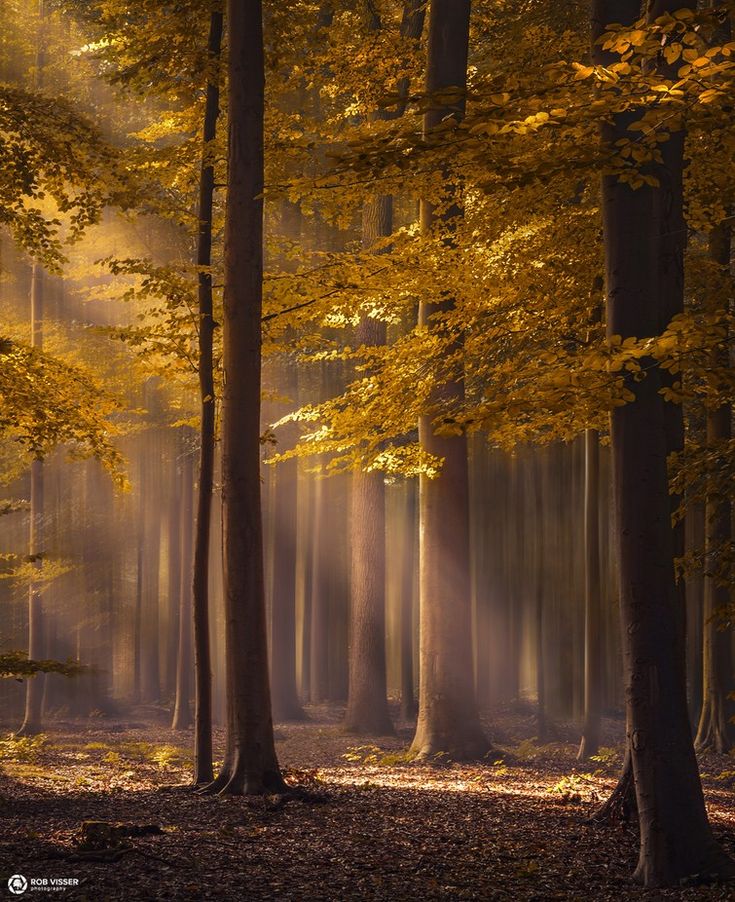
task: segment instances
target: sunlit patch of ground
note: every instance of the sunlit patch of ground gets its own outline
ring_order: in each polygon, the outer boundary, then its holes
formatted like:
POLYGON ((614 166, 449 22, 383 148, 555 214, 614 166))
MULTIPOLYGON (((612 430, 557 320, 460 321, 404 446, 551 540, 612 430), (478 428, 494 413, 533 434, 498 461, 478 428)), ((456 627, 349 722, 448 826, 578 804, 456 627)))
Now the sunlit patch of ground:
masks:
MULTIPOLYGON (((54 895, 66 899, 386 900, 465 899, 512 900, 731 899, 735 892, 725 887, 689 887, 650 894, 629 882, 636 858, 636 833, 627 826, 604 831, 587 825, 585 818, 613 786, 620 761, 613 723, 599 760, 578 766, 572 734, 547 745, 537 745, 528 724, 508 717, 498 724, 496 747, 485 763, 418 765, 406 755, 411 729, 404 723, 395 738, 356 738, 341 732, 338 708, 311 711, 318 721, 277 726, 279 755, 290 781, 301 781, 316 793, 313 802, 291 801, 285 804, 197 795, 189 789, 191 736, 152 726, 124 729, 124 724, 58 724, 58 730, 34 741, 0 741, 0 875, 78 877, 81 886, 54 895), (73 859, 80 826, 86 819, 161 826, 163 834, 133 838, 119 860, 105 862, 73 859)), ((735 854, 734 760, 712 755, 703 761, 711 815, 720 839, 735 854)), ((221 755, 222 735, 217 734, 216 749, 221 755)))

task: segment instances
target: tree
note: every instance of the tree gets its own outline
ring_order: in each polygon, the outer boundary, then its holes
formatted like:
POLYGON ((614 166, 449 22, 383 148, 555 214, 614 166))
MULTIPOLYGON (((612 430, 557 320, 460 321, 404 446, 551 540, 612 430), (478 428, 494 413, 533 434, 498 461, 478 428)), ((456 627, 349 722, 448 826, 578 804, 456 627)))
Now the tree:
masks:
MULTIPOLYGON (((44 472, 43 457, 36 455, 31 464, 31 487, 29 557, 35 568, 41 570, 44 552, 44 472)), ((44 622, 41 592, 33 580, 29 587, 28 614, 28 654, 30 659, 42 658, 46 644, 44 633, 44 622)), ((43 349, 43 325, 44 275, 42 265, 37 259, 32 263, 31 290, 31 348, 43 349)), ((18 731, 18 735, 32 735, 40 731, 43 717, 43 680, 29 680, 26 689, 26 705, 23 723, 18 731)), ((43 28, 38 36, 36 64, 36 89, 42 89, 45 60, 45 49, 43 28)), ((39 0, 39 17, 42 24, 45 14, 45 1, 39 0)))
POLYGON ((192 662, 192 544, 193 516, 193 450, 189 441, 181 443, 182 454, 180 483, 181 487, 181 501, 179 510, 180 524, 179 530, 180 548, 180 577, 178 581, 179 593, 178 649, 177 658, 175 704, 172 723, 172 730, 186 730, 192 726, 191 704, 192 662))
POLYGON ((590 429, 585 431, 584 536, 585 578, 585 625, 584 720, 582 737, 577 759, 584 760, 598 754, 600 733, 601 683, 602 672, 601 655, 603 647, 601 633, 602 624, 601 611, 599 522, 599 436, 596 430, 590 429))
POLYGON ((263 247, 263 157, 264 69, 262 7, 260 0, 228 0, 229 56, 229 144, 225 236, 223 344, 224 355, 222 492, 223 498, 223 568, 226 639, 227 740, 223 768, 211 787, 227 794, 260 794, 282 790, 284 786, 276 757, 273 734, 268 673, 260 485, 260 407, 263 247))
MULTIPOLYGON (((726 753, 732 748, 732 728, 733 706, 729 696, 733 679, 732 631, 722 614, 728 611, 731 600, 731 584, 724 579, 730 574, 718 573, 717 559, 732 541, 732 505, 729 498, 720 494, 713 483, 709 488, 705 509, 705 560, 702 638, 702 707, 695 740, 697 748, 726 753)), ((729 221, 724 221, 714 228, 709 237, 709 255, 719 271, 721 286, 725 295, 731 263, 731 231, 729 221)), ((732 410, 730 403, 719 403, 715 398, 706 411, 706 440, 708 446, 716 448, 730 441, 732 410)), ((712 371, 726 371, 729 366, 729 351, 726 345, 711 352, 712 371)))
MULTIPOLYGON (((670 416, 664 406, 662 370, 654 359, 649 361, 644 379, 626 378, 630 401, 612 410, 611 434, 625 660, 628 743, 635 785, 640 831, 640 854, 636 877, 647 886, 668 885, 695 874, 735 875, 735 865, 716 844, 709 826, 688 721, 685 673, 683 596, 675 582, 674 563, 676 539, 672 525, 666 460, 672 444, 670 416)), ((681 177, 683 142, 675 141, 680 154, 668 153, 664 163, 652 166, 654 182, 634 187, 614 173, 603 176, 602 189, 608 333, 622 339, 660 336, 677 302, 661 291, 672 287, 665 268, 683 261, 662 258, 677 251, 659 232, 663 209, 681 208, 676 192, 681 177)), ((595 0, 593 7, 593 37, 599 40, 609 22, 632 26, 639 18, 638 0, 595 0)), ((625 140, 640 111, 617 112, 611 123, 602 126, 603 144, 610 152, 618 140, 625 140)), ((593 52, 599 65, 609 62, 598 41, 593 52)))
MULTIPOLYGON (((428 758, 442 752, 460 760, 482 756, 489 748, 481 728, 474 695, 471 642, 471 608, 469 542, 469 496, 467 442, 465 434, 442 434, 428 413, 419 419, 419 439, 424 450, 443 461, 439 478, 420 477, 420 653, 418 722, 411 749, 418 758, 428 758)), ((464 115, 470 15, 470 1, 432 0, 429 11, 426 87, 430 105, 424 119, 425 139, 431 141, 437 127, 450 117, 458 123, 464 115)), ((444 235, 443 241, 451 241, 451 234, 462 211, 452 198, 441 211, 429 199, 421 202, 421 228, 423 235, 444 235)), ((453 298, 445 296, 433 304, 424 296, 419 305, 419 325, 430 332, 438 318, 453 310, 453 298)), ((463 395, 464 385, 460 373, 434 390, 433 405, 436 417, 444 405, 463 395)))
MULTIPOLYGON (((394 732, 387 706, 385 636, 385 588, 386 570, 385 547, 385 486, 383 473, 377 472, 367 473, 359 471, 353 475, 351 520, 352 544, 350 616, 349 687, 345 726, 352 733, 389 734, 394 732)), ((377 196, 363 207, 363 244, 367 249, 392 233, 392 197, 377 196)), ((356 339, 358 347, 384 344, 386 339, 386 325, 364 315, 357 328, 356 339)))
POLYGON ((213 349, 214 327, 211 263, 212 259, 212 229, 215 170, 212 155, 219 114, 219 69, 224 15, 219 8, 211 12, 208 44, 209 64, 204 115, 203 142, 199 186, 197 258, 198 275, 199 329, 199 377, 201 412, 201 436, 194 555, 193 589, 195 663, 195 784, 206 784, 213 779, 212 755, 211 662, 209 627, 209 559, 215 440, 215 395, 213 349))

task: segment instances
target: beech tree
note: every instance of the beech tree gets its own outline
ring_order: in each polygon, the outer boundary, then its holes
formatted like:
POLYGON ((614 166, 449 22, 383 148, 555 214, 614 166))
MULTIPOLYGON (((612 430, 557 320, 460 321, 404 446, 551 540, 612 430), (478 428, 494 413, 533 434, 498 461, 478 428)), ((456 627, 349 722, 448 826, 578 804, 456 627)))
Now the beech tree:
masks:
POLYGON ((263 252, 263 155, 264 71, 262 4, 259 0, 228 0, 229 147, 225 227, 223 350, 222 470, 224 597, 226 624, 227 739, 224 765, 210 788, 229 794, 260 794, 284 789, 275 751, 272 723, 268 669, 260 485, 260 406, 263 252))
MULTIPOLYGON (((475 698, 472 665, 469 542, 469 485, 466 435, 444 435, 435 421, 443 405, 464 393, 462 374, 457 373, 452 380, 437 388, 433 400, 434 416, 424 415, 419 421, 419 437, 424 450, 443 461, 438 478, 420 477, 419 515, 420 521, 420 660, 418 721, 411 749, 418 758, 430 758, 442 752, 458 760, 483 756, 489 747, 480 725, 475 698)), ((432 0, 429 7, 426 88, 430 106, 424 117, 424 137, 430 142, 437 126, 449 117, 459 122, 464 114, 470 17, 470 1, 432 0)), ((421 206, 421 233, 449 242, 456 220, 462 212, 455 198, 450 198, 443 211, 426 199, 421 206)), ((451 296, 432 300, 421 298, 418 323, 430 332, 438 319, 454 307, 451 296)))
MULTIPOLYGON (((735 875, 735 866, 714 840, 707 817, 688 719, 685 676, 683 595, 676 583, 674 568, 676 539, 672 523, 666 460, 672 447, 671 414, 662 393, 666 378, 655 361, 649 361, 645 378, 626 380, 633 399, 612 411, 611 432, 626 677, 626 700, 628 739, 640 828, 640 854, 636 877, 647 886, 669 885, 694 874, 735 875)), ((684 143, 676 137, 662 163, 652 165, 653 183, 637 186, 626 183, 616 174, 604 175, 602 186, 608 333, 623 339, 659 336, 678 306, 666 266, 682 268, 674 256, 683 246, 680 234, 675 243, 662 239, 661 223, 676 224, 662 210, 679 210, 684 143)), ((593 37, 599 40, 609 22, 632 26, 640 17, 638 0, 595 0, 593 7, 593 37)), ((626 138, 639 112, 616 113, 611 124, 602 127, 602 141, 611 153, 616 141, 626 138)), ((601 65, 608 61, 597 42, 593 53, 601 65)), ((657 7, 648 13, 654 16, 665 11, 657 7)))

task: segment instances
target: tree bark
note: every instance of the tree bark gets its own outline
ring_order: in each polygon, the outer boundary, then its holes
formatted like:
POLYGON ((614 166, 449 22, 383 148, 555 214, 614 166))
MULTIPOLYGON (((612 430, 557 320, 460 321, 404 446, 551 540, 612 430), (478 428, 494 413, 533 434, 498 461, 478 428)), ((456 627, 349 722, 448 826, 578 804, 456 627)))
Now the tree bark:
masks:
POLYGON ((401 715, 404 720, 412 720, 416 717, 417 709, 414 686, 414 578, 416 562, 416 504, 417 488, 415 479, 407 479, 404 484, 405 502, 402 541, 400 619, 401 715))
POLYGON ((180 558, 181 574, 179 582, 180 590, 179 633, 175 705, 172 723, 172 730, 185 730, 190 728, 192 724, 191 700, 192 678, 192 552, 193 502, 193 449, 188 441, 183 443, 182 451, 183 455, 181 471, 180 544, 180 558))
POLYGON ((585 565, 585 651, 584 674, 584 725, 578 756, 579 761, 598 754, 600 737, 601 681, 602 622, 601 615, 600 580, 599 505, 599 437, 597 431, 588 429, 585 433, 584 543, 585 565))
MULTIPOLYGON (((733 747, 733 704, 729 696, 732 691, 733 665, 731 627, 723 628, 718 613, 731 604, 731 586, 719 584, 714 575, 720 553, 730 543, 732 536, 732 506, 729 500, 718 495, 716 485, 710 485, 705 507, 705 558, 702 659, 702 708, 695 743, 698 749, 727 753, 733 747)), ((729 403, 706 410, 706 439, 708 447, 716 447, 730 441, 732 409, 729 403)), ((729 276, 731 252, 730 222, 722 222, 710 234, 709 255, 724 275, 729 276)), ((711 354, 712 370, 723 370, 729 366, 729 352, 727 345, 721 349, 715 349, 711 354)))
POLYGON ((546 577, 545 566, 545 549, 546 535, 544 514, 543 469, 541 458, 542 449, 536 448, 534 452, 533 465, 534 515, 536 531, 534 595, 534 628, 537 700, 537 738, 540 743, 545 743, 547 736, 546 666, 545 657, 545 637, 544 633, 546 577))
MULTIPOLYGON (((348 731, 360 734, 392 734, 394 730, 390 718, 387 701, 385 634, 385 593, 386 571, 385 540, 385 486, 382 472, 357 472, 353 473, 351 525, 352 532, 349 670, 348 699, 344 726, 348 731)), ((376 242, 392 233, 392 197, 376 196, 363 206, 363 247, 369 250, 376 242)), ((363 316, 356 330, 356 346, 378 346, 386 343, 386 325, 378 320, 363 316)))
POLYGON ((196 785, 209 783, 213 777, 212 748, 212 682, 209 625, 209 565, 215 447, 215 398, 213 356, 214 324, 211 264, 213 203, 215 179, 213 151, 219 113, 219 72, 223 25, 223 13, 215 9, 210 16, 208 50, 211 73, 207 83, 203 129, 203 145, 199 189, 197 260, 198 272, 200 420, 201 443, 200 447, 192 590, 193 608, 195 667, 195 760, 194 781, 196 785))
POLYGON ((229 146, 227 203, 225 221, 225 276, 223 334, 224 366, 223 411, 223 569, 226 641, 227 726, 226 750, 222 770, 210 788, 229 794, 262 794, 285 789, 275 752, 269 688, 260 489, 260 413, 263 246, 263 161, 264 62, 261 0, 228 0, 229 52, 229 146))
MULTIPOLYGON (((438 436, 428 415, 419 421, 419 436, 423 448, 443 460, 441 475, 435 479, 420 476, 420 681, 418 722, 411 749, 422 760, 442 753, 458 760, 475 758, 487 753, 489 746, 480 724, 474 690, 471 631, 468 458, 466 436, 438 436)), ((447 87, 465 88, 469 37, 470 0, 434 0, 430 3, 426 88, 430 96, 447 87)), ((433 105, 424 117, 424 131, 427 136, 446 116, 464 117, 464 96, 454 105, 433 105)), ((461 401, 465 390, 462 376, 436 389, 432 401, 437 404, 461 401)), ((430 315, 451 310, 455 301, 450 297, 431 305, 422 297, 419 308, 419 324, 430 329, 430 315)), ((421 205, 421 229, 424 236, 432 235, 440 221, 431 202, 424 200, 421 205)), ((461 211, 455 203, 442 218, 443 233, 450 235, 461 211)))
MULTIPOLYGON (((272 682, 273 710, 276 720, 303 720, 305 716, 298 695, 296 684, 296 605, 298 459, 294 458, 278 464, 275 470, 274 529, 274 557, 272 603, 272 682)), ((286 394, 295 401, 297 393, 296 363, 285 355, 277 364, 285 374, 283 381, 286 394)), ((289 448, 298 441, 298 425, 292 424, 280 431, 289 448)))
MULTIPOLYGON (((36 457, 31 464, 31 480, 29 556, 34 563, 34 569, 41 569, 44 540, 44 465, 42 457, 36 457)), ((17 735, 34 735, 42 730, 44 692, 46 677, 42 673, 26 680, 26 692, 24 720, 17 735)), ((28 598, 28 657, 36 660, 44 658, 43 609, 42 597, 37 582, 31 581, 28 598)), ((44 284, 44 273, 41 264, 34 261, 32 265, 31 288, 31 346, 40 350, 43 348, 44 284)), ((40 24, 40 36, 36 50, 36 88, 42 88, 45 63, 45 45, 43 31, 43 20, 46 14, 45 0, 38 0, 38 12, 40 24)))
MULTIPOLYGON (((670 885, 693 875, 735 875, 735 866, 714 841, 707 817, 687 714, 684 637, 684 597, 675 580, 674 559, 679 541, 672 526, 666 457, 676 441, 676 415, 664 407, 662 371, 655 360, 641 361, 647 374, 642 381, 626 380, 634 399, 612 412, 611 430, 625 666, 628 741, 635 784, 640 830, 640 855, 635 877, 647 887, 670 885)), ((680 301, 670 296, 683 265, 681 233, 676 241, 668 235, 679 207, 683 141, 676 140, 654 172, 662 187, 645 186, 635 190, 612 175, 603 176, 602 195, 606 269, 607 318, 609 334, 641 338, 659 335, 680 301)), ((593 11, 593 37, 599 36, 608 22, 631 23, 638 19, 639 4, 630 0, 595 0, 593 11)), ((616 114, 612 124, 601 126, 604 146, 629 136, 628 127, 640 113, 616 114)), ((598 45, 593 50, 597 63, 609 62, 598 45)), ((656 5, 650 15, 663 12, 656 5)))

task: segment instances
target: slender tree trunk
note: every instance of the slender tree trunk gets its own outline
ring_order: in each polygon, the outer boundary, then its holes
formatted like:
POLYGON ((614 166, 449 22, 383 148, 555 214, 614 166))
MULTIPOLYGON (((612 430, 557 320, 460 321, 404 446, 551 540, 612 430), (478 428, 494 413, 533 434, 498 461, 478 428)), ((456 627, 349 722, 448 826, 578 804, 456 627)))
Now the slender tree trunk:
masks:
MULTIPOLYGON (((721 585, 714 575, 722 550, 730 544, 732 536, 732 507, 730 501, 718 494, 716 485, 710 485, 708 492, 705 517, 705 555, 702 666, 702 707, 695 743, 697 748, 726 753, 733 747, 733 705, 729 696, 733 689, 732 631, 730 627, 723 628, 720 613, 729 607, 731 600, 730 584, 721 585)), ((732 411, 729 403, 706 410, 706 438, 708 446, 715 448, 731 440, 731 425, 732 411)), ((719 266, 722 275, 730 277, 731 235, 730 222, 723 222, 714 229, 710 236, 709 249, 711 259, 719 266)), ((729 352, 727 345, 710 353, 712 370, 726 370, 729 365, 729 352)))
POLYGON ((545 637, 544 633, 546 580, 545 545, 546 539, 543 481, 542 449, 535 448, 533 462, 534 514, 536 533, 534 598, 534 628, 537 698, 537 738, 540 743, 546 742, 547 737, 546 663, 545 658, 545 637))
POLYGON ((602 622, 601 618, 599 532, 599 437, 597 431, 589 429, 585 432, 585 487, 584 491, 585 617, 584 708, 584 727, 578 755, 580 761, 598 754, 600 737, 602 622))
MULTIPOLYGON (((352 562, 350 620, 349 685, 345 728, 354 733, 389 734, 394 732, 388 711, 386 675, 385 626, 385 593, 386 571, 385 542, 385 486, 382 472, 357 472, 353 474, 351 527, 352 531, 352 562)), ((392 234, 392 197, 376 196, 363 207, 363 247, 369 249, 380 239, 392 234)), ((356 342, 358 347, 384 345, 386 340, 386 325, 375 319, 364 316, 357 327, 356 342)))
POLYGON ((191 700, 192 677, 192 589, 193 489, 193 450, 189 441, 183 443, 183 456, 181 469, 180 548, 181 546, 180 561, 181 566, 180 587, 179 637, 178 648, 175 708, 173 713, 172 730, 185 730, 190 728, 192 724, 191 700))
POLYGON ((166 696, 173 698, 175 703, 179 644, 181 577, 181 511, 180 494, 181 482, 179 460, 180 451, 179 430, 176 430, 172 449, 170 497, 167 508, 168 517, 167 594, 168 622, 166 650, 165 679, 166 696))
MULTIPOLYGON (((34 563, 34 568, 41 570, 44 550, 44 465, 42 457, 36 457, 31 464, 31 487, 29 557, 34 563)), ((37 660, 44 658, 43 609, 41 591, 36 581, 30 581, 28 601, 28 654, 30 659, 37 660)), ((26 695, 24 720, 18 731, 18 735, 32 735, 41 731, 43 718, 43 701, 46 677, 40 674, 26 680, 26 695)), ((40 350, 43 348, 44 283, 44 272, 40 263, 33 261, 31 288, 31 346, 40 350)), ((45 48, 43 22, 46 13, 45 0, 39 0, 38 13, 41 26, 36 55, 36 88, 42 88, 45 63, 45 48)))
MULTIPOLYGON (((274 553, 272 608, 272 688, 274 717, 278 720, 303 720, 305 716, 298 695, 296 684, 296 605, 298 460, 294 458, 277 465, 274 473, 275 483, 274 516, 274 553)), ((297 392, 296 363, 285 356, 278 364, 285 372, 284 387, 290 399, 296 400, 297 392)), ((298 440, 298 425, 292 424, 280 430, 286 446, 291 448, 298 440)))
POLYGON ((209 783, 213 777, 212 750, 212 681, 209 624, 209 567, 215 447, 215 398, 213 356, 213 340, 214 326, 211 265, 213 203, 215 178, 213 154, 219 110, 219 70, 223 25, 223 13, 214 9, 210 18, 208 50, 212 73, 207 84, 204 116, 203 145, 199 190, 199 225, 197 249, 199 322, 199 366, 201 441, 199 464, 192 592, 193 603, 195 675, 195 760, 194 781, 196 785, 209 783))
MULTIPOLYGON (((653 360, 642 361, 647 375, 639 383, 630 377, 626 384, 634 399, 613 411, 611 429, 625 665, 628 736, 640 825, 640 855, 635 877, 649 887, 673 884, 690 875, 734 875, 735 866, 715 842, 708 822, 688 720, 686 693, 683 594, 675 582, 674 563, 678 540, 672 527, 666 458, 675 440, 674 416, 664 407, 662 371, 653 360)), ((671 227, 671 210, 681 207, 677 192, 682 161, 670 151, 655 172, 662 186, 633 189, 612 175, 603 177, 602 194, 606 268, 607 320, 610 335, 643 338, 660 334, 677 303, 669 296, 674 282, 669 269, 681 270, 683 259, 673 259, 680 253, 661 231, 662 221, 671 227)), ((639 17, 639 4, 630 0, 595 0, 593 11, 593 36, 599 36, 608 22, 631 23, 639 17)), ((612 124, 601 127, 605 146, 629 136, 628 127, 639 113, 617 114, 612 124)), ((608 62, 599 45, 593 51, 597 62, 608 62)))
MULTIPOLYGON (((704 605, 704 576, 701 570, 688 573, 686 587, 687 615, 687 675, 690 721, 695 731, 701 716, 703 697, 703 659, 704 625, 703 621, 704 605)), ((701 552, 705 546, 705 507, 703 502, 688 502, 686 516, 687 552, 701 552)))
MULTIPOLYGON (((444 461, 439 478, 420 477, 420 682, 418 722, 411 750, 419 758, 430 758, 441 752, 459 760, 482 756, 490 748, 480 725, 474 690, 471 626, 468 459, 466 436, 437 436, 429 415, 419 421, 419 436, 423 448, 444 461)), ((448 87, 465 88, 469 36, 470 0, 430 0, 426 89, 430 96, 448 87)), ((462 211, 455 204, 440 221, 431 202, 421 201, 421 229, 424 236, 432 235, 439 225, 449 235, 462 211)), ((447 116, 464 117, 464 96, 453 105, 435 105, 425 114, 424 129, 426 136, 447 116)), ((464 383, 460 376, 436 389, 432 401, 438 406, 463 399, 464 383)), ((421 299, 418 322, 429 329, 432 314, 451 311, 454 301, 445 297, 438 305, 421 299)))
POLYGON ((263 543, 260 498, 260 413, 263 244, 263 158, 264 66, 262 8, 260 0, 228 0, 229 56, 229 175, 225 224, 225 276, 223 338, 224 360, 223 418, 223 502, 224 590, 226 632, 227 738, 223 768, 211 787, 227 794, 261 794, 285 789, 275 752, 270 701, 263 566, 263 543))
POLYGON ((417 488, 415 479, 404 481, 405 503, 402 541, 400 619, 401 717, 406 720, 411 720, 416 717, 417 709, 414 687, 414 621, 413 617, 414 601, 414 580, 416 561, 416 504, 417 488))
POLYGON ((310 666, 310 701, 317 704, 327 701, 329 695, 328 639, 329 619, 328 609, 329 589, 327 567, 328 548, 334 554, 334 545, 330 543, 326 523, 327 518, 325 478, 319 475, 314 479, 312 497, 312 539, 309 636, 310 640, 309 658, 310 666))
POLYGON ((131 701, 133 705, 139 705, 141 701, 141 671, 142 649, 143 567, 143 525, 139 519, 138 526, 138 534, 136 538, 136 575, 135 598, 133 617, 133 634, 132 638, 133 666, 133 684, 131 701))

